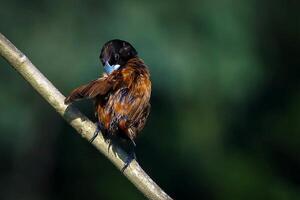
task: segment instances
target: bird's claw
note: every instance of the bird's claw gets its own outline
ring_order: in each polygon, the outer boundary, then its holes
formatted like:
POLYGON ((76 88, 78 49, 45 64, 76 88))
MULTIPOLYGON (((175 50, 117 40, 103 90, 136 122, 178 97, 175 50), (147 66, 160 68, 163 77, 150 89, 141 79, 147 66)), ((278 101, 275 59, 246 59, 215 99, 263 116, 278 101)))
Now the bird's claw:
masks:
POLYGON ((132 161, 136 159, 136 155, 135 152, 132 152, 129 154, 128 155, 124 163, 125 163, 122 169, 122 172, 124 172, 128 166, 129 166, 132 161))
POLYGON ((127 158, 124 165, 122 169, 122 172, 124 172, 130 164, 133 159, 134 158, 127 158))
POLYGON ((99 134, 100 130, 101 130, 101 126, 99 122, 97 122, 96 125, 96 129, 93 135, 93 136, 89 141, 91 144, 99 134))

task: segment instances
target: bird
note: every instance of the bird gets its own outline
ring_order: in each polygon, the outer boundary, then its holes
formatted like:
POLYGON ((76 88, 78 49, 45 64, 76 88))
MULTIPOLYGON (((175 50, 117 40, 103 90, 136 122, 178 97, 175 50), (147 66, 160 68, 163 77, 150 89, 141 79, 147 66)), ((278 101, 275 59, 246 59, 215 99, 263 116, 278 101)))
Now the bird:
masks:
MULTIPOLYGON (((105 137, 115 136, 130 142, 135 148, 136 144, 135 140, 144 127, 150 112, 151 83, 150 74, 148 67, 142 59, 138 56, 138 52, 136 50, 129 42, 118 39, 114 39, 105 43, 102 48, 99 58, 101 63, 102 63, 104 72, 101 77, 75 89, 66 97, 65 104, 70 104, 76 101, 84 99, 92 99, 94 103, 95 114, 97 119, 97 129, 90 141, 93 142, 100 130, 105 137)), ((131 159, 135 158, 135 152, 133 149, 131 159)), ((125 165, 128 165, 129 160, 125 165)))

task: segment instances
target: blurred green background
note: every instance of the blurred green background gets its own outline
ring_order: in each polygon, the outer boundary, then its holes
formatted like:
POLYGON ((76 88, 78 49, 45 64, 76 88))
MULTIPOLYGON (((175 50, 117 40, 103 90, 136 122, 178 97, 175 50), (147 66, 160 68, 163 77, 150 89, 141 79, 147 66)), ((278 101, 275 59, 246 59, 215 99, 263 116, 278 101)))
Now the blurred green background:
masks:
MULTIPOLYGON (((102 73, 98 58, 101 47, 108 40, 118 38, 131 42, 150 68, 153 82, 152 109, 147 125, 138 140, 137 154, 140 164, 165 191, 175 199, 206 199, 210 200, 237 199, 270 199, 275 200, 300 199, 300 67, 300 5, 297 0, 276 1, 266 0, 215 1, 211 0, 191 1, 168 0, 164 1, 99 1, 93 0, 77 1, 0 0, 0 31, 28 56, 39 69, 65 95, 79 85, 96 78, 102 73)), ((76 133, 1 57, 0 62, 0 167, 0 199, 10 200, 61 199, 144 199, 143 195, 106 159, 76 133)), ((90 100, 76 104, 84 113, 94 120, 93 109, 90 100)))

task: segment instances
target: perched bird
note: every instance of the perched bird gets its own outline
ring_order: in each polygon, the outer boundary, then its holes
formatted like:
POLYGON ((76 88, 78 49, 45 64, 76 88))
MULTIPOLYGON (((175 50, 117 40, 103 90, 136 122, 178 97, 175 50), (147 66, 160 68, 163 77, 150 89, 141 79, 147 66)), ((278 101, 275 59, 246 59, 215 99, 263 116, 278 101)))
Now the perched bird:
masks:
POLYGON ((148 68, 142 59, 138 58, 138 53, 132 45, 126 41, 115 39, 104 44, 100 54, 100 60, 104 67, 104 73, 101 77, 75 89, 71 93, 65 100, 65 103, 68 104, 81 99, 94 99, 95 113, 98 119, 97 125, 99 129, 95 133, 91 141, 92 142, 96 137, 100 129, 104 135, 111 136, 115 136, 127 139, 135 146, 135 139, 145 125, 148 116, 150 111, 150 105, 151 87, 150 74, 148 68))

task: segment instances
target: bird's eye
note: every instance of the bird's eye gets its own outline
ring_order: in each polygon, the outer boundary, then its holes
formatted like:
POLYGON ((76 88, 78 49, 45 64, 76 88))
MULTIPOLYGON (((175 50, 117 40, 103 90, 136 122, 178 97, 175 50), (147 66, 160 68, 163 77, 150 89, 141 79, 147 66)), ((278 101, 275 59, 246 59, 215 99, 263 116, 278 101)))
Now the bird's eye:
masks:
POLYGON ((114 57, 116 62, 117 61, 119 60, 119 54, 115 54, 114 57))

